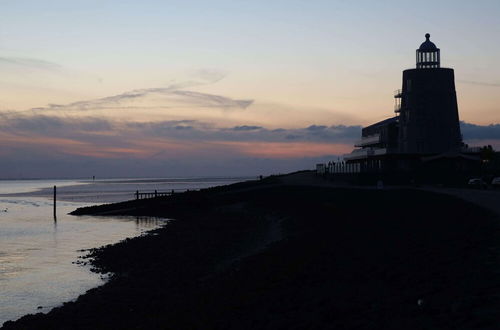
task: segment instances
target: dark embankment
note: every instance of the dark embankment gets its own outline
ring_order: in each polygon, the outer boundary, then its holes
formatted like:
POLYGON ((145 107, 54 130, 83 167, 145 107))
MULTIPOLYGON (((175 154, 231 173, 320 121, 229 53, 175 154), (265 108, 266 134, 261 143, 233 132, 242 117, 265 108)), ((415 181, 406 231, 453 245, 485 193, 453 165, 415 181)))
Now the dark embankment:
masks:
POLYGON ((499 242, 498 220, 493 214, 449 196, 413 190, 364 190, 290 186, 264 182, 190 193, 156 200, 132 202, 81 210, 77 213, 107 213, 159 215, 178 219, 149 236, 131 239, 93 252, 95 266, 99 271, 116 273, 110 282, 45 315, 26 316, 16 322, 5 323, 5 329, 307 329, 316 328, 355 329, 497 329, 500 302, 498 250, 499 242), (276 240, 266 248, 264 243, 276 240))

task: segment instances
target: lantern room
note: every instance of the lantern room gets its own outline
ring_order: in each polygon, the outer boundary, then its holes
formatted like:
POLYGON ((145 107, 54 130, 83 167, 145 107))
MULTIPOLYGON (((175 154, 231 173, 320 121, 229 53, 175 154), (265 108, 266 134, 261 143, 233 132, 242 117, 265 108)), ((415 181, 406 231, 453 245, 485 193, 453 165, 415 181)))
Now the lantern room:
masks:
POLYGON ((436 47, 434 43, 430 41, 430 34, 428 33, 424 36, 426 37, 426 41, 422 43, 416 51, 416 65, 417 69, 434 68, 440 68, 440 49, 436 47))

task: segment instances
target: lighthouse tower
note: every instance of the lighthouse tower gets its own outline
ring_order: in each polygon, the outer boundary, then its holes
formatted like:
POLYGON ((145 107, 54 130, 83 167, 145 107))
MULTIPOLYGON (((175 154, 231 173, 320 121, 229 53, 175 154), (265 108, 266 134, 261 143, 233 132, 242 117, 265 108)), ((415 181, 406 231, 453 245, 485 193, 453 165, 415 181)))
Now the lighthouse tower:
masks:
POLYGON ((454 69, 440 67, 440 50, 430 39, 430 34, 425 34, 426 39, 416 51, 416 69, 403 70, 402 90, 395 96, 400 99, 400 106, 397 110, 399 114, 399 130, 398 141, 400 153, 411 154, 436 154, 459 150, 462 143, 459 122, 457 102, 454 79, 454 69))
MULTIPOLYGON (((416 68, 404 70, 402 76, 402 88, 395 93, 396 102, 395 107, 396 116, 386 119, 363 128, 361 134, 361 140, 357 141, 352 152, 343 156, 349 170, 353 168, 355 172, 374 173, 387 173, 425 171, 430 176, 439 173, 439 177, 444 177, 443 173, 438 170, 444 167, 446 175, 452 169, 476 169, 479 163, 479 157, 468 152, 463 146, 460 127, 453 69, 441 67, 441 57, 440 50, 430 39, 430 34, 425 34, 426 39, 416 51, 416 68)), ((338 173, 344 173, 346 169, 340 169, 338 173)))

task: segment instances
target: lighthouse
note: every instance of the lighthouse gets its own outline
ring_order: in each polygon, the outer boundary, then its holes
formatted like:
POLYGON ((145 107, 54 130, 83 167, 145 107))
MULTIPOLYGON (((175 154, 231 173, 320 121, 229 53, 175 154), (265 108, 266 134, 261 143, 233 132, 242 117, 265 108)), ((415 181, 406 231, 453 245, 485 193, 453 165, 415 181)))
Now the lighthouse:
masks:
POLYGON ((403 70, 402 89, 395 96, 400 99, 400 107, 395 109, 399 116, 399 130, 398 141, 400 153, 423 154, 433 154, 460 150, 462 143, 459 122, 458 109, 454 78, 454 70, 450 68, 442 68, 440 62, 440 50, 430 39, 430 34, 425 34, 426 39, 416 51, 416 69, 403 70))
POLYGON ((395 103, 394 116, 362 128, 361 139, 356 142, 354 151, 343 156, 346 166, 356 172, 381 172, 390 173, 405 171, 413 172, 418 169, 435 167, 442 163, 448 168, 469 168, 477 165, 479 158, 467 151, 462 142, 453 69, 441 67, 441 51, 430 39, 430 34, 426 33, 424 41, 416 51, 416 68, 404 70, 402 74, 402 87, 394 93, 395 103))

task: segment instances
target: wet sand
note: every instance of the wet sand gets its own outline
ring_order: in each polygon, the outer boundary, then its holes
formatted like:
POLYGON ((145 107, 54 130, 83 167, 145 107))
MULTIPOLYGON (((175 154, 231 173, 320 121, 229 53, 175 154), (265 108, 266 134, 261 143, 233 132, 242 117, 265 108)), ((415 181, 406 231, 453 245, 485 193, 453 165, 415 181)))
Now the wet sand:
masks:
POLYGON ((3 326, 7 329, 326 329, 497 329, 500 306, 499 219, 495 213, 451 196, 413 189, 358 189, 302 184, 296 175, 285 178, 277 177, 150 200, 135 201, 78 210, 77 214, 117 214, 161 216, 176 219, 148 236, 126 240, 121 243, 95 250, 91 253, 96 271, 115 273, 105 286, 91 290, 77 300, 55 309, 47 315, 31 315, 3 326))

